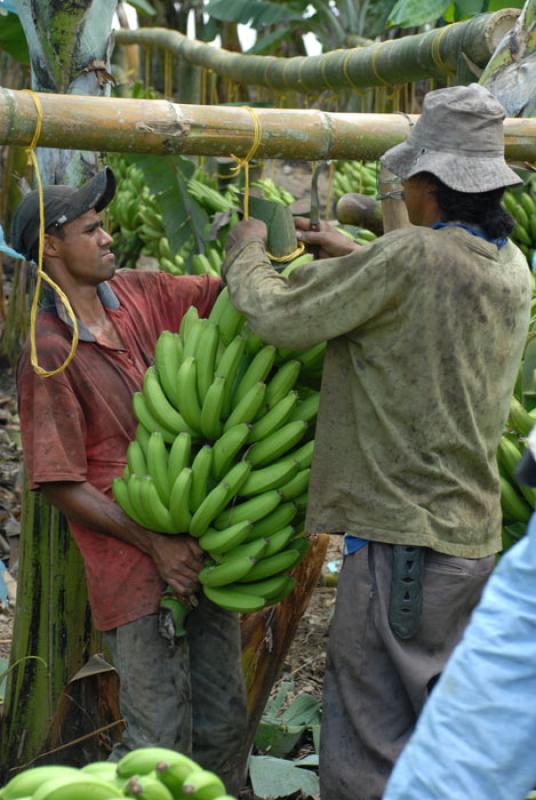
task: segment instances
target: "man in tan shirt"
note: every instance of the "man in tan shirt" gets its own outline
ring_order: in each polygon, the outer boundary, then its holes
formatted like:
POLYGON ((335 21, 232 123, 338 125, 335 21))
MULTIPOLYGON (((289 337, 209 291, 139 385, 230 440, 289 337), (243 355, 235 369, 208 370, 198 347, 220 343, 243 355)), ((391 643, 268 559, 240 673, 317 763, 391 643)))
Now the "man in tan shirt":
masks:
POLYGON ((307 515, 307 531, 349 532, 328 648, 320 763, 322 800, 379 800, 395 760, 413 729, 418 714, 466 624, 500 548, 501 512, 496 450, 507 414, 528 327, 531 279, 524 256, 507 238, 514 224, 499 205, 504 188, 520 181, 504 162, 503 109, 487 90, 475 84, 428 93, 419 122, 413 127, 407 141, 385 153, 384 165, 402 179, 403 193, 412 226, 392 232, 362 248, 328 228, 317 233, 301 230, 302 241, 318 247, 325 260, 301 266, 287 279, 273 270, 265 252, 265 227, 256 220, 240 223, 230 234, 224 272, 232 299, 261 338, 275 345, 299 350, 328 339, 307 515))

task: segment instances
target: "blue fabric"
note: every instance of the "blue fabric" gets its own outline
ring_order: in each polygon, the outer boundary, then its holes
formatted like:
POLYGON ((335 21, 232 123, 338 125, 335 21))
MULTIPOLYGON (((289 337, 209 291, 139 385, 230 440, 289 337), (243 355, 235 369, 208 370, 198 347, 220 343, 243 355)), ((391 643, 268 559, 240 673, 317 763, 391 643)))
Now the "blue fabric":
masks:
POLYGON ((368 540, 347 533, 344 535, 343 554, 344 556, 353 554, 361 549, 368 544, 368 540))
POLYGON ((456 649, 422 713, 415 732, 401 756, 391 777, 383 800, 521 800, 536 784, 536 716, 535 709, 536 687, 536 514, 530 521, 528 534, 501 559, 487 586, 461 643, 456 649))
MULTIPOLYGON (((2 225, 0 225, 0 251, 13 258, 18 259, 24 260, 24 256, 6 244, 4 231, 2 225)), ((1 10, 1 4, 0 7, 1 10)))
POLYGON ((449 227, 458 227, 463 229, 475 236, 476 236, 496 245, 499 249, 505 246, 507 242, 507 238, 493 238, 488 236, 484 231, 477 227, 475 227, 459 222, 440 222, 442 221, 434 223, 431 227, 434 229, 439 229, 449 227))

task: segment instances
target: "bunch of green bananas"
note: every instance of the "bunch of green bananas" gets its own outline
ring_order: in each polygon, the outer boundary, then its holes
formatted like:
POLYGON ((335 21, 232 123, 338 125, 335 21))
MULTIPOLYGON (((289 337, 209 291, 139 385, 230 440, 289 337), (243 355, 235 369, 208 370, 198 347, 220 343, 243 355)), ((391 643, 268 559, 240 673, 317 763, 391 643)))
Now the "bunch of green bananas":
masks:
POLYGON ((200 767, 195 761, 175 751, 159 747, 147 747, 130 751, 117 764, 110 762, 94 762, 80 769, 64 766, 43 766, 31 768, 16 775, 0 791, 0 800, 21 800, 26 797, 35 800, 111 800, 115 798, 138 798, 142 800, 183 800, 187 797, 193 800, 235 800, 226 793, 224 784, 217 775, 200 767))
POLYGON ((281 186, 276 184, 271 178, 263 178, 252 182, 251 186, 260 189, 264 198, 280 203, 286 206, 292 204, 295 200, 293 195, 281 186))
POLYGON ((184 273, 184 262, 186 253, 173 254, 166 236, 161 215, 154 198, 145 183, 142 170, 134 165, 130 165, 123 159, 118 157, 110 160, 117 178, 117 191, 107 211, 113 238, 113 247, 120 264, 132 262, 142 255, 154 257, 158 260, 162 270, 176 275, 184 273))
POLYGON ((143 390, 133 396, 134 412, 139 423, 135 440, 129 444, 125 474, 113 482, 114 499, 132 519, 148 529, 165 533, 190 532, 207 554, 206 565, 199 577, 206 597, 230 611, 252 612, 286 597, 294 586, 287 573, 306 553, 307 541, 298 530, 304 516, 314 442, 312 438, 319 402, 318 381, 321 373, 325 342, 301 353, 279 350, 262 342, 247 326, 241 314, 231 305, 226 288, 220 294, 208 319, 200 319, 194 306, 184 316, 178 334, 167 331, 160 335, 155 352, 155 364, 145 374, 143 390))
POLYGON ((369 195, 376 195, 377 191, 377 166, 376 162, 343 161, 337 161, 333 181, 333 196, 336 203, 344 194, 357 192, 357 193, 369 195))
POLYGON ((503 206, 514 219, 516 223, 511 235, 512 239, 520 248, 527 258, 530 265, 536 264, 535 260, 536 244, 536 202, 534 196, 536 192, 536 181, 531 179, 522 189, 508 190, 503 195, 503 206))

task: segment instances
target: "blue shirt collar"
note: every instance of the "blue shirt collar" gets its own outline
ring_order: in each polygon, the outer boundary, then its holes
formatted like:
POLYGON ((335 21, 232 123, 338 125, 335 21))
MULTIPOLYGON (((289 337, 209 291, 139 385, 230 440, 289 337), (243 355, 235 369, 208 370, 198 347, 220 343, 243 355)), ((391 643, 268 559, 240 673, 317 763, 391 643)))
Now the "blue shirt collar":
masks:
MULTIPOLYGON (((51 313, 55 316, 63 321, 71 330, 73 326, 64 306, 52 288, 48 285, 44 285, 40 305, 41 310, 51 313)), ((97 287, 97 294, 104 307, 112 310, 116 310, 121 306, 120 301, 108 282, 102 282, 97 287)), ((96 338, 82 322, 77 319, 80 341, 89 342, 95 342, 96 338)))
POLYGON ((458 227, 465 230, 471 234, 491 243, 496 245, 499 249, 505 246, 507 242, 507 238, 495 238, 489 237, 479 226, 473 226, 460 222, 447 222, 439 221, 430 226, 434 229, 439 229, 449 227, 458 227))

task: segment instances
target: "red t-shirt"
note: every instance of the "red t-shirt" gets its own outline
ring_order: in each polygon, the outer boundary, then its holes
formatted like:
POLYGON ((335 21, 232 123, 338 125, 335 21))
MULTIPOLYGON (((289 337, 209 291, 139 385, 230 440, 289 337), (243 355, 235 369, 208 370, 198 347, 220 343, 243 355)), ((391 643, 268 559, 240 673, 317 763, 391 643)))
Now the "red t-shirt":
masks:
MULTIPOLYGON (((74 359, 63 373, 47 378, 39 377, 31 367, 29 343, 25 346, 18 365, 17 380, 23 450, 31 490, 54 481, 88 482, 111 498, 111 479, 122 474, 126 461, 126 450, 135 433, 137 423, 132 410, 132 394, 141 388, 145 371, 152 364, 157 337, 164 330, 176 331, 183 316, 190 306, 196 306, 200 316, 207 316, 221 287, 217 279, 193 276, 175 277, 164 274, 128 270, 117 273, 111 281, 99 287, 101 299, 124 345, 124 349, 114 349, 100 344, 81 326, 81 338, 74 359)), ((70 526, 84 559, 90 604, 97 630, 109 630, 157 610, 163 584, 150 557, 131 545, 71 521, 70 526)), ((72 332, 54 308, 39 313, 36 330, 40 365, 50 370, 60 365, 69 351, 72 332)))

